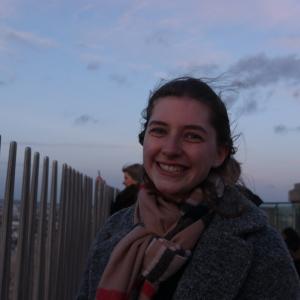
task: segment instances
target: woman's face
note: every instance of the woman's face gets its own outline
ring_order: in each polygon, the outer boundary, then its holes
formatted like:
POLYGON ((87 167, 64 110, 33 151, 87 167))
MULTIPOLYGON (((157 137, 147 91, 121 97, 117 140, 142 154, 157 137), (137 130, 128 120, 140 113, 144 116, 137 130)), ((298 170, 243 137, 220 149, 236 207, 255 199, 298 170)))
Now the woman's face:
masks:
POLYGON ((211 168, 220 166, 228 153, 225 147, 218 147, 217 143, 215 130, 211 125, 209 121, 210 117, 210 109, 204 104, 191 98, 183 97, 167 96, 156 100, 146 131, 143 146, 143 158, 145 170, 157 189, 166 197, 174 200, 179 201, 188 193, 206 178, 211 168))
POLYGON ((126 172, 124 172, 124 179, 123 184, 127 187, 129 186, 138 183, 126 172))

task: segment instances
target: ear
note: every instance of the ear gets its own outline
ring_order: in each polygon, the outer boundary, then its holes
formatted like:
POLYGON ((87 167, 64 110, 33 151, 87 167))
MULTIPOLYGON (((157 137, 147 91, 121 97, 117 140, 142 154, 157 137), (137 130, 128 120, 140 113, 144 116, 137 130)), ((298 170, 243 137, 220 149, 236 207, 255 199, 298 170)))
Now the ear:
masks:
POLYGON ((219 146, 217 150, 215 160, 214 159, 213 167, 216 168, 220 166, 224 161, 229 154, 229 148, 226 146, 219 146))

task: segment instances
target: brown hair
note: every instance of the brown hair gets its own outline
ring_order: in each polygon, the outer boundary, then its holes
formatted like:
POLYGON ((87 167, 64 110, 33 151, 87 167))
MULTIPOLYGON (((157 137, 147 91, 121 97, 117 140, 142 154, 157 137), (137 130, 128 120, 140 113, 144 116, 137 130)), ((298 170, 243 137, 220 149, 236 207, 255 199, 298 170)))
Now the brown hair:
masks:
POLYGON ((130 165, 123 166, 122 171, 128 173, 132 179, 136 181, 137 183, 141 183, 143 179, 143 174, 144 170, 142 165, 137 163, 130 165))

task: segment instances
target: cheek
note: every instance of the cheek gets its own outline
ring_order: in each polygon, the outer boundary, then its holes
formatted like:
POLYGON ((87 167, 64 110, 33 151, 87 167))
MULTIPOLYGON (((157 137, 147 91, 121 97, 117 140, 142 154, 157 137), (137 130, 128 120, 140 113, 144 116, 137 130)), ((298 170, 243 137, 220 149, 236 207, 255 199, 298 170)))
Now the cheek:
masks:
POLYGON ((202 148, 195 151, 190 151, 189 154, 190 159, 193 163, 195 167, 196 166, 199 168, 209 168, 214 164, 216 153, 214 147, 204 147, 206 148, 202 148))
POLYGON ((143 164, 146 171, 148 174, 150 159, 150 155, 148 147, 145 147, 144 145, 143 152, 143 164))
POLYGON ((150 172, 153 165, 156 153, 157 153, 155 145, 146 141, 145 142, 143 148, 143 163, 146 173, 147 171, 148 176, 150 172))
POLYGON ((152 145, 149 141, 149 140, 145 138, 143 148, 143 157, 144 163, 148 161, 152 154, 150 153, 154 152, 152 150, 153 146, 152 145))

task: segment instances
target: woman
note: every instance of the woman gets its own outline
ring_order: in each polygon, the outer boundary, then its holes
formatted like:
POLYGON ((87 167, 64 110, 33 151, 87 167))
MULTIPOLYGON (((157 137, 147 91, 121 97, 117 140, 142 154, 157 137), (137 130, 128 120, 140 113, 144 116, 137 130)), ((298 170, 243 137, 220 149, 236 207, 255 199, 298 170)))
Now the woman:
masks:
POLYGON ((163 85, 151 94, 147 107, 144 112, 144 127, 138 138, 143 146, 143 163, 145 171, 145 184, 141 187, 135 207, 120 211, 109 219, 93 244, 78 299, 255 299, 300 299, 300 284, 291 259, 280 235, 268 225, 265 215, 235 188, 227 169, 235 150, 232 139, 227 111, 225 105, 214 91, 205 83, 200 80, 186 77, 173 80, 163 85))
POLYGON ((143 166, 137 163, 132 165, 124 166, 122 169, 124 175, 124 179, 123 184, 125 185, 125 189, 118 194, 114 203, 112 204, 111 213, 112 214, 124 208, 126 208, 132 205, 136 202, 140 183, 142 182, 143 174, 143 166))

